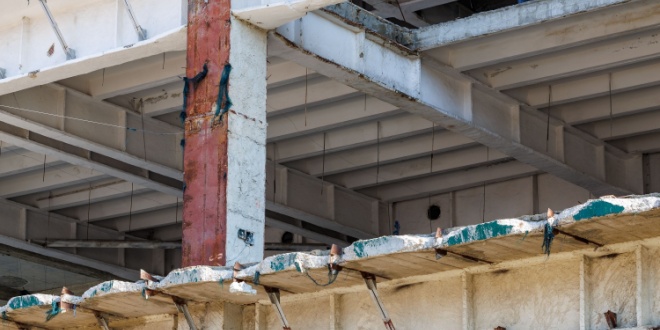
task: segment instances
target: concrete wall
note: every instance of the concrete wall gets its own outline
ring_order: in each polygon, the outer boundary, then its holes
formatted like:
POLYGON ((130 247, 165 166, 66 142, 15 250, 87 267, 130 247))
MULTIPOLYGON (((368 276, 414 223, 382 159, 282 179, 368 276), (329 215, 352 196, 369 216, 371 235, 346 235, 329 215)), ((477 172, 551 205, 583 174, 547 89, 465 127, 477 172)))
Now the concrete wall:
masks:
MULTIPOLYGON (((433 275, 422 278, 416 283, 393 283, 387 282, 380 284, 380 295, 397 329, 492 329, 499 326, 509 329, 608 329, 603 313, 610 310, 617 314, 619 328, 631 328, 643 325, 660 325, 660 289, 656 283, 660 280, 660 249, 657 244, 650 248, 638 247, 634 251, 601 255, 543 258, 530 265, 519 264, 513 267, 474 273, 457 272, 450 276, 433 275), (642 316, 637 310, 647 310, 642 316)), ((375 306, 364 287, 356 287, 352 292, 338 293, 323 296, 303 295, 283 299, 283 308, 293 329, 378 329, 383 327, 375 306)), ((282 329, 272 308, 266 308, 266 329, 282 329)))
MULTIPOLYGON (((541 174, 486 185, 418 199, 401 202, 394 204, 394 220, 398 221, 401 227, 400 234, 416 234, 435 231, 437 227, 445 228, 469 225, 497 219, 516 217, 524 215, 542 213, 548 208, 558 211, 563 209, 586 201, 594 196, 584 189, 549 174, 541 174), (441 207, 441 216, 439 220, 430 221, 427 217, 427 210, 429 206, 434 204, 441 207)), ((382 236, 392 232, 381 232, 382 236)))

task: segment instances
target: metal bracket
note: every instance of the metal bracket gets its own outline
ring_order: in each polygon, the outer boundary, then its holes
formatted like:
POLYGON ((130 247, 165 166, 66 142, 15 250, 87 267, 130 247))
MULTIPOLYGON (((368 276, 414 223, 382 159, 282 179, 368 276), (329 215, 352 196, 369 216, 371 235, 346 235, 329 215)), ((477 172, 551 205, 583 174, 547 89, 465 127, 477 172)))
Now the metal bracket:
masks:
POLYGON ((95 316, 98 323, 100 327, 104 330, 110 330, 109 325, 107 321, 103 315, 100 315, 102 314, 98 312, 94 312, 94 316, 95 316))
POLYGON ((391 330, 396 330, 378 294, 377 290, 376 279, 375 275, 364 272, 360 272, 364 280, 371 296, 377 308, 380 313, 386 329, 391 330))
POLYGON ((129 0, 124 0, 125 5, 131 20, 136 31, 137 32, 139 41, 142 41, 147 39, 147 30, 143 29, 139 24, 133 10, 131 4, 130 6, 129 0))
POLYGON ((270 300, 273 305, 278 316, 281 322, 283 330, 291 330, 280 303, 280 291, 278 288, 274 288, 265 286, 265 290, 270 300))
POLYGON ((188 325, 191 330, 197 330, 196 325, 195 327, 194 321, 189 311, 187 303, 182 299, 176 297, 172 297, 172 299, 178 311, 183 314, 186 320, 188 325))
POLYGON ((46 0, 39 0, 39 1, 47 16, 56 35, 62 47, 65 52, 67 60, 76 59, 75 50, 69 48, 65 41, 59 28, 46 3, 46 0))

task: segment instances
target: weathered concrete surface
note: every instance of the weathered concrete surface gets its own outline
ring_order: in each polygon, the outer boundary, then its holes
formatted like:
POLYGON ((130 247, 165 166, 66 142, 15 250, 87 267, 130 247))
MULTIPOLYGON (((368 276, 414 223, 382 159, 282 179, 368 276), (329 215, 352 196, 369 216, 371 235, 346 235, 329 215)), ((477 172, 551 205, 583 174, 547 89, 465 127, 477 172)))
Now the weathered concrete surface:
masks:
POLYGON ((231 1, 201 2, 193 2, 189 8, 189 24, 187 77, 191 78, 208 66, 208 75, 198 83, 189 82, 190 92, 186 112, 186 147, 184 159, 185 185, 184 193, 183 266, 231 264, 236 261, 251 262, 261 260, 263 253, 265 194, 265 152, 266 134, 265 130, 266 60, 266 35, 264 31, 231 17, 230 12, 231 1), (253 237, 250 242, 238 239, 238 229, 253 232, 253 237))
MULTIPOLYGON (((620 326, 631 328, 659 324, 657 299, 660 295, 660 287, 655 284, 660 278, 660 233, 655 223, 660 217, 660 194, 642 196, 612 197, 592 200, 557 213, 548 219, 545 215, 534 215, 442 230, 442 237, 427 235, 390 236, 356 242, 342 251, 342 256, 334 262, 347 266, 338 274, 342 278, 358 276, 356 267, 375 266, 408 271, 409 275, 390 279, 379 276, 379 294, 398 329, 416 329, 438 326, 460 329, 486 329, 501 326, 511 329, 606 329, 602 314, 608 310, 615 312, 620 326), (557 235, 549 257, 541 253, 541 246, 529 243, 548 222, 565 231, 580 225, 598 229, 604 233, 599 239, 614 238, 615 243, 594 249, 592 244, 575 245, 568 236, 557 235), (435 260, 436 248, 452 251, 469 246, 490 248, 497 253, 519 256, 492 264, 467 260, 452 267, 428 272, 423 267, 435 267, 450 255, 435 260), (620 231, 627 241, 609 234, 608 230, 620 231)), ((122 328, 150 329, 165 324, 181 327, 183 315, 171 316, 175 311, 169 293, 188 300, 196 324, 253 329, 275 329, 281 327, 265 298, 258 278, 269 277, 269 283, 295 281, 300 289, 312 282, 301 274, 316 271, 312 276, 318 279, 331 260, 326 250, 307 253, 292 253, 272 256, 237 273, 237 278, 258 291, 257 295, 234 294, 226 291, 235 277, 230 267, 193 267, 176 270, 158 282, 136 283, 110 281, 91 288, 80 297, 66 296, 65 301, 81 306, 79 320, 57 314, 55 323, 44 323, 47 328, 60 322, 89 322, 91 310, 99 310, 115 315, 125 315, 125 319, 110 319, 111 323, 122 328), (164 293, 151 296, 146 301, 142 296, 144 288, 164 293)), ((293 328, 344 329, 372 329, 383 325, 363 285, 358 281, 351 285, 321 287, 282 296, 283 308, 293 328)), ((42 325, 44 309, 60 297, 35 295, 12 299, 3 309, 9 322, 29 320, 42 325)))

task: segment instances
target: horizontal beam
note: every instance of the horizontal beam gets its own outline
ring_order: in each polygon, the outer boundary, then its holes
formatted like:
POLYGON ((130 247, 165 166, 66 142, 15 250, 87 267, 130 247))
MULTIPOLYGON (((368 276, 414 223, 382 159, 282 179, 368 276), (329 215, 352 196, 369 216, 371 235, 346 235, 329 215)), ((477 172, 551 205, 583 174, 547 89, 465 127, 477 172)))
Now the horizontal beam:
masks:
POLYGON ((182 185, 181 181, 171 179, 157 174, 144 169, 137 168, 125 163, 85 150, 74 147, 53 139, 47 138, 23 129, 0 122, 0 139, 34 152, 50 156, 70 164, 86 167, 86 168, 121 179, 138 184, 142 186, 174 196, 182 196, 181 189, 182 185))
POLYGON ((115 240, 56 240, 46 243, 46 246, 50 248, 100 248, 123 249, 181 249, 181 242, 142 241, 129 241, 123 240, 119 241, 115 240))
POLYGON ((283 24, 304 16, 307 12, 319 9, 326 6, 346 1, 347 0, 289 0, 285 2, 278 0, 261 0, 257 1, 232 1, 232 14, 240 19, 248 22, 266 30, 274 29, 283 24))
POLYGON ((44 210, 54 210, 91 204, 128 196, 132 193, 139 194, 146 192, 147 188, 124 181, 119 182, 115 181, 108 183, 96 183, 85 186, 72 188, 70 192, 61 192, 48 197, 39 198, 36 202, 36 206, 44 210))
POLYGON ((398 108, 374 98, 363 95, 358 95, 353 97, 322 105, 310 107, 305 111, 304 109, 268 118, 268 142, 273 142, 308 134, 316 133, 343 126, 352 125, 363 122, 381 119, 402 112, 398 108))
MULTIPOLYGON (((368 146, 337 152, 293 162, 286 163, 287 167, 293 168, 317 177, 324 175, 332 175, 374 166, 378 164, 383 165, 443 152, 474 146, 476 143, 467 137, 445 130, 438 129, 436 133, 427 133, 385 142, 368 146)), ((374 121, 373 125, 380 125, 374 121)))
POLYGON ((380 119, 380 139, 377 126, 372 122, 359 123, 346 127, 339 127, 319 133, 268 143, 268 157, 282 163, 321 155, 324 150, 324 138, 325 140, 325 152, 335 152, 375 144, 379 141, 385 142, 420 134, 431 132, 432 126, 431 122, 419 116, 406 113, 404 113, 380 119))
MULTIPOLYGON (((626 66, 611 70, 601 72, 596 74, 565 79, 552 83, 552 97, 551 101, 553 105, 557 105, 580 101, 595 97, 607 96, 610 91, 615 94, 635 89, 644 88, 660 84, 660 79, 656 73, 660 70, 660 61, 656 60, 652 60, 647 62, 626 66), (610 75, 611 77, 611 89, 610 86, 610 75)), ((528 86, 518 89, 508 90, 506 93, 533 107, 546 107, 548 103, 548 84, 540 84, 532 86, 528 86)))
MULTIPOLYGON (((464 41, 428 50, 426 53, 459 70, 463 71, 552 52, 625 34, 634 33, 657 27, 656 16, 660 14, 660 9, 654 1, 638 1, 628 3, 624 6, 614 6, 579 15, 566 17, 536 25, 497 34, 491 34, 486 38, 464 41), (621 17, 636 17, 632 20, 621 19, 621 17)), ((489 20, 498 20, 494 24, 501 25, 508 23, 495 18, 493 13, 482 13, 478 24, 486 26, 489 20)), ((457 21, 443 24, 445 29, 449 32, 453 25, 465 24, 457 21)), ((528 12, 524 6, 518 8, 508 8, 509 12, 528 12)), ((543 14, 543 11, 535 11, 534 14, 543 14)), ((401 4, 405 7, 409 3, 418 1, 413 1, 401 4)), ((470 25, 470 31, 476 27, 470 25)), ((440 40, 445 35, 438 35, 440 40)), ((541 5, 536 8, 543 9, 541 5)), ((530 4, 525 6, 534 6, 530 4)))
POLYGON ((381 184, 386 184, 394 182, 406 182, 403 180, 413 179, 422 176, 434 175, 456 171, 462 171, 466 169, 497 163, 510 159, 510 157, 499 152, 480 145, 463 149, 436 154, 400 162, 397 162, 350 172, 326 176, 326 180, 350 189, 358 190, 381 184))
POLYGON ((470 75, 476 79, 480 80, 497 90, 505 90, 533 84, 543 83, 579 74, 591 73, 659 58, 660 50, 660 35, 655 31, 644 31, 639 33, 606 40, 596 43, 583 45, 564 50, 560 52, 544 54, 512 62, 501 63, 488 67, 469 71, 470 75))
POLYGON ((551 2, 543 1, 530 1, 513 8, 509 7, 498 10, 489 11, 458 20, 422 28, 416 34, 415 43, 412 49, 427 50, 454 43, 513 30, 517 30, 530 27, 545 22, 562 19, 567 17, 601 9, 616 5, 629 3, 629 0, 599 0, 589 1, 555 0, 551 2))
POLYGON ((336 244, 341 247, 345 247, 351 244, 349 242, 340 239, 329 236, 295 225, 282 221, 268 217, 266 217, 266 225, 271 227, 280 229, 286 231, 320 242, 330 245, 332 244, 336 244))
MULTIPOLYGON (((37 170, 43 169, 44 165, 44 155, 24 150, 13 150, 9 151, 3 150, 0 156, 0 178, 9 177, 37 170)), ((52 167, 63 163, 53 157, 46 157, 46 167, 52 167)))
POLYGON ((103 262, 40 246, 5 236, 0 236, 0 253, 11 255, 18 258, 54 268, 61 269, 102 280, 121 279, 132 281, 139 279, 139 272, 135 270, 108 264, 103 262))
POLYGON ((289 217, 302 221, 346 235, 360 239, 373 238, 375 235, 342 224, 338 222, 291 207, 270 201, 266 201, 266 210, 289 217))
POLYGON ((392 183, 359 190, 360 193, 377 198, 384 202, 397 202, 469 188, 497 182, 501 182, 540 173, 540 171, 528 165, 515 161, 509 161, 485 167, 479 167, 458 172, 453 172, 444 174, 440 174, 417 178, 398 183, 392 183))
POLYGON ((272 47, 278 49, 279 56, 312 68, 318 72, 389 103, 430 120, 442 126, 544 171, 585 188, 597 195, 641 192, 642 187, 641 168, 641 158, 614 153, 600 141, 583 135, 558 121, 552 121, 547 129, 547 118, 537 111, 527 109, 518 102, 466 76, 431 59, 421 57, 391 40, 383 45, 356 22, 350 25, 338 23, 334 13, 320 12, 309 14, 300 20, 283 26, 270 36, 272 47), (632 173, 624 181, 612 176, 612 168, 625 169, 625 173, 632 173), (319 40, 329 33, 338 37, 326 40, 322 47, 309 40, 319 40), (339 48, 355 50, 339 53, 331 50, 339 48), (299 35, 301 29, 306 37, 301 39, 299 35), (383 71, 384 66, 396 69, 383 71))
POLYGON ((58 64, 32 72, 9 76, 7 78, 0 80, 0 95, 4 95, 37 86, 43 85, 68 78, 85 74, 94 71, 118 65, 127 62, 129 59, 134 60, 164 53, 165 52, 186 50, 186 26, 181 26, 162 34, 144 41, 125 47, 116 48, 94 56, 81 57, 74 61, 69 61, 58 64))
POLYGON ((43 171, 34 171, 29 173, 18 175, 3 179, 0 188, 0 197, 5 198, 10 198, 40 192, 52 190, 72 185, 89 182, 108 177, 100 172, 80 166, 66 164, 52 167, 48 167, 43 171))
POLYGON ((289 244, 279 243, 273 243, 265 242, 265 250, 270 251, 292 251, 305 252, 315 250, 326 250, 329 248, 329 244, 321 244, 299 243, 293 243, 289 244))

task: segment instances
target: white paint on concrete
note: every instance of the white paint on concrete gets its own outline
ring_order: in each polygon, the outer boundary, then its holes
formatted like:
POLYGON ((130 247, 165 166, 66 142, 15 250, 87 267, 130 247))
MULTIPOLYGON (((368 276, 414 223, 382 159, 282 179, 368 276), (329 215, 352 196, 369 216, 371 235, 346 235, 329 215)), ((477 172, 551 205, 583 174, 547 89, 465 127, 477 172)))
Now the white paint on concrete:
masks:
POLYGON ((100 297, 105 295, 117 293, 132 292, 139 294, 146 285, 143 283, 135 283, 120 281, 113 280, 104 282, 90 288, 83 293, 82 296, 83 299, 90 299, 96 297, 100 297))
POLYGON ((232 14, 240 19, 266 30, 274 29, 286 23, 294 20, 303 16, 308 12, 322 8, 331 5, 340 3, 347 0, 246 0, 232 0, 232 14))
POLYGON ((245 282, 241 282, 235 281, 230 284, 229 291, 230 293, 244 295, 256 295, 257 291, 249 284, 245 282))
POLYGON ((227 115, 228 131, 227 205, 226 265, 232 265, 237 261, 243 263, 257 262, 263 259, 263 252, 265 220, 266 152, 266 101, 267 45, 266 32, 238 19, 232 18, 232 22, 230 39, 232 40, 229 59, 232 69, 229 81, 229 97, 233 104, 227 115), (244 229, 254 233, 253 245, 249 245, 237 237, 238 229, 244 229))
POLYGON ((560 19, 564 17, 628 2, 631 0, 593 0, 585 1, 563 0, 537 0, 514 6, 510 6, 473 15, 469 17, 445 23, 437 24, 424 28, 419 29, 416 33, 416 41, 414 49, 425 50, 456 42, 509 30, 522 28, 551 20, 560 19))

